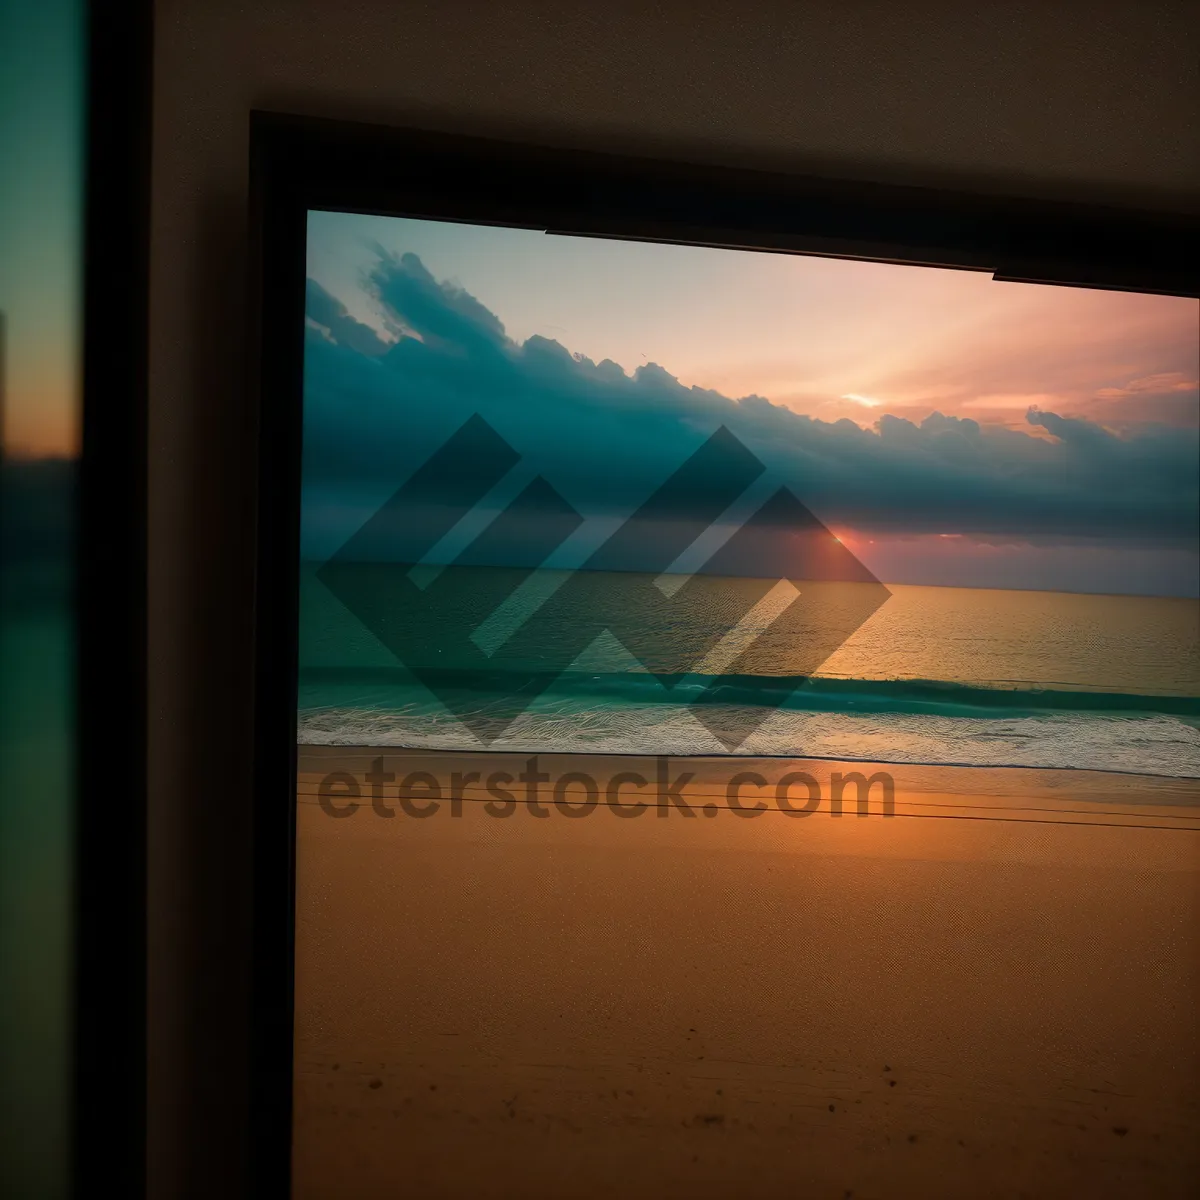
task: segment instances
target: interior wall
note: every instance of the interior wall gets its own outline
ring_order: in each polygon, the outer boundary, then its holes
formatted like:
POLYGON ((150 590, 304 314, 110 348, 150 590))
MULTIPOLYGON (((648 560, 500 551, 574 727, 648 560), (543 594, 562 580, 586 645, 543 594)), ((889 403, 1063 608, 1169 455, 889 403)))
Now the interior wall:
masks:
POLYGON ((249 905, 254 412, 245 369, 247 113, 259 107, 722 163, 763 165, 821 174, 1188 210, 1200 208, 1200 10, 1165 0, 1109 0, 967 4, 946 0, 906 3, 686 0, 571 5, 519 0, 157 0, 151 288, 150 621, 150 1182, 153 1197, 238 1196, 245 1151, 245 914, 249 905))

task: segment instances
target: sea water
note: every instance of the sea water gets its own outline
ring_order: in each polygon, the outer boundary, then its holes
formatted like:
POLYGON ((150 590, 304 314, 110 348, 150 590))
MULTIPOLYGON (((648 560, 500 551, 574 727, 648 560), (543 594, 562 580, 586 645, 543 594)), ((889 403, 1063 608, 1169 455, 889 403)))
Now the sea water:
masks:
MULTIPOLYGON (((1200 779, 1200 607, 1187 599, 889 585, 886 601, 816 668, 802 638, 778 636, 778 606, 760 605, 737 627, 740 637, 757 643, 755 674, 739 674, 721 666, 720 703, 754 714, 753 729, 732 753, 910 763, 1093 769, 1200 779), (794 685, 781 704, 776 686, 781 679, 794 685)), ((662 682, 609 633, 599 633, 566 667, 541 683, 534 699, 493 738, 483 743, 409 668, 454 671, 453 652, 432 632, 422 662, 402 662, 340 603, 307 564, 301 578, 298 740, 302 743, 466 749, 647 754, 723 754, 731 751, 698 720, 692 702, 714 684, 702 667, 662 682)), ((489 595, 514 593, 507 612, 477 622, 474 643, 493 655, 544 603, 567 573, 541 572, 521 586, 483 588, 489 595)), ((706 628, 742 611, 736 595, 749 581, 711 577, 698 591, 703 602, 655 632, 664 642, 686 647, 706 628)), ((510 677, 502 664, 493 671, 472 670, 464 685, 484 712, 507 690, 510 677)), ((589 582, 598 601, 625 581, 597 573, 589 582)), ((550 644, 560 632, 543 621, 539 627, 550 644)), ((408 571, 400 564, 375 570, 408 571)))

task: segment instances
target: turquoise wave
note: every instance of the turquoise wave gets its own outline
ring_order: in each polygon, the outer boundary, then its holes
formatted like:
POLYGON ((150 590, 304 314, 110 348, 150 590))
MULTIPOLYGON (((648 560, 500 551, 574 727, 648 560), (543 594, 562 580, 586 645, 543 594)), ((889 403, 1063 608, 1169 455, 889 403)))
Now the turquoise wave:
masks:
MULTIPOLYGON (((862 713, 920 713, 944 716, 1008 715, 1029 717, 1047 713, 1136 714, 1171 715, 1200 724, 1200 696, 1164 694, 1141 694, 1079 687, 1034 685, 1013 681, 954 682, 918 679, 848 679, 827 677, 739 676, 708 677, 692 675, 661 678, 637 672, 598 674, 567 671, 540 678, 541 689, 617 705, 687 705, 706 693, 706 703, 775 707, 795 711, 862 713), (780 703, 780 693, 793 688, 780 703)), ((339 702, 333 693, 348 688, 396 690, 410 700, 415 677, 401 667, 307 667, 300 670, 304 708, 339 702)), ((515 679, 510 672, 445 669, 423 674, 434 685, 480 693, 481 697, 511 693, 515 679)))

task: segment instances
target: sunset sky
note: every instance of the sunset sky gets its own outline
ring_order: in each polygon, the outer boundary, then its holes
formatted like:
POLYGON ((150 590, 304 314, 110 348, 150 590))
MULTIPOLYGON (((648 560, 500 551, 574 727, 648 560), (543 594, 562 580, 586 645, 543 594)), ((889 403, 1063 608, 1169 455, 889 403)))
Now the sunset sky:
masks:
POLYGON ((739 397, 754 393, 826 421, 845 416, 868 427, 884 412, 919 420, 934 410, 1027 429, 1025 413, 1031 406, 1113 422, 1158 420, 1196 425, 1200 302, 1190 299, 996 282, 984 273, 547 235, 528 231, 315 212, 310 219, 310 275, 346 303, 351 313, 382 329, 379 310, 360 286, 372 239, 388 250, 415 253, 435 277, 461 286, 499 317, 515 342, 538 333, 598 362, 608 357, 629 371, 650 360, 684 382, 739 397))
POLYGON ((344 462, 344 476, 311 456, 306 470, 307 536, 316 555, 400 475, 407 453, 432 448, 473 406, 532 458, 543 441, 545 474, 563 493, 587 491, 588 461, 603 453, 606 470, 635 479, 638 462, 677 437, 679 448, 724 423, 787 478, 789 485, 885 581, 1194 595, 1200 305, 1196 300, 993 282, 987 274, 792 256, 542 235, 536 232, 314 212, 309 229, 310 322, 306 420, 331 437, 394 447, 385 465, 344 462), (390 392, 403 406, 376 408, 367 394, 390 392))

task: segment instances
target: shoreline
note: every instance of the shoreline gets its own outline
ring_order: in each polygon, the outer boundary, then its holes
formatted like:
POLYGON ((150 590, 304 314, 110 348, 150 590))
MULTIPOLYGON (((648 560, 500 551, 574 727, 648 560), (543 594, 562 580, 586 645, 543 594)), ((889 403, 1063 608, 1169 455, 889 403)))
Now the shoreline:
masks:
MULTIPOLYGON (((719 799, 719 789, 758 766, 771 775, 770 785, 790 770, 809 768, 813 777, 822 776, 830 785, 815 812, 827 812, 834 775, 887 776, 894 788, 894 816, 919 816, 910 808, 939 799, 953 799, 952 807, 965 811, 980 808, 980 801, 1020 800, 1018 805, 995 805, 1002 810, 1024 809, 1031 814, 1084 814, 1157 819, 1200 828, 1200 779, 1071 768, 896 763, 875 759, 766 755, 666 755, 510 750, 449 750, 391 746, 304 744, 297 747, 297 776, 309 776, 309 786, 331 771, 365 772, 376 759, 383 759, 384 769, 398 774, 399 763, 451 773, 456 767, 479 772, 536 761, 541 767, 559 767, 559 773, 576 773, 586 767, 593 773, 615 775, 639 765, 652 775, 660 761, 692 777, 675 803, 697 810, 719 799)), ((488 802, 489 796, 483 779, 462 787, 462 802, 488 802)), ((848 808, 857 803, 856 791, 844 796, 848 808)), ((878 806, 878 791, 868 796, 872 809, 878 806)))
POLYGON ((385 744, 370 745, 359 742, 296 742, 297 752, 303 754, 318 751, 343 752, 349 755, 371 751, 388 755, 411 754, 449 755, 542 756, 652 760, 657 757, 691 761, 732 762, 753 760, 833 763, 903 769, 1040 772, 1049 773, 1080 773, 1090 775, 1126 777, 1139 780, 1165 781, 1182 785, 1194 785, 1195 803, 1200 805, 1200 775, 1181 775, 1156 772, 1075 766, 1044 766, 1018 763, 982 764, 958 761, 893 760, 879 757, 863 758, 815 754, 751 753, 709 753, 673 752, 660 755, 649 752, 594 750, 483 748, 462 749, 385 744))

